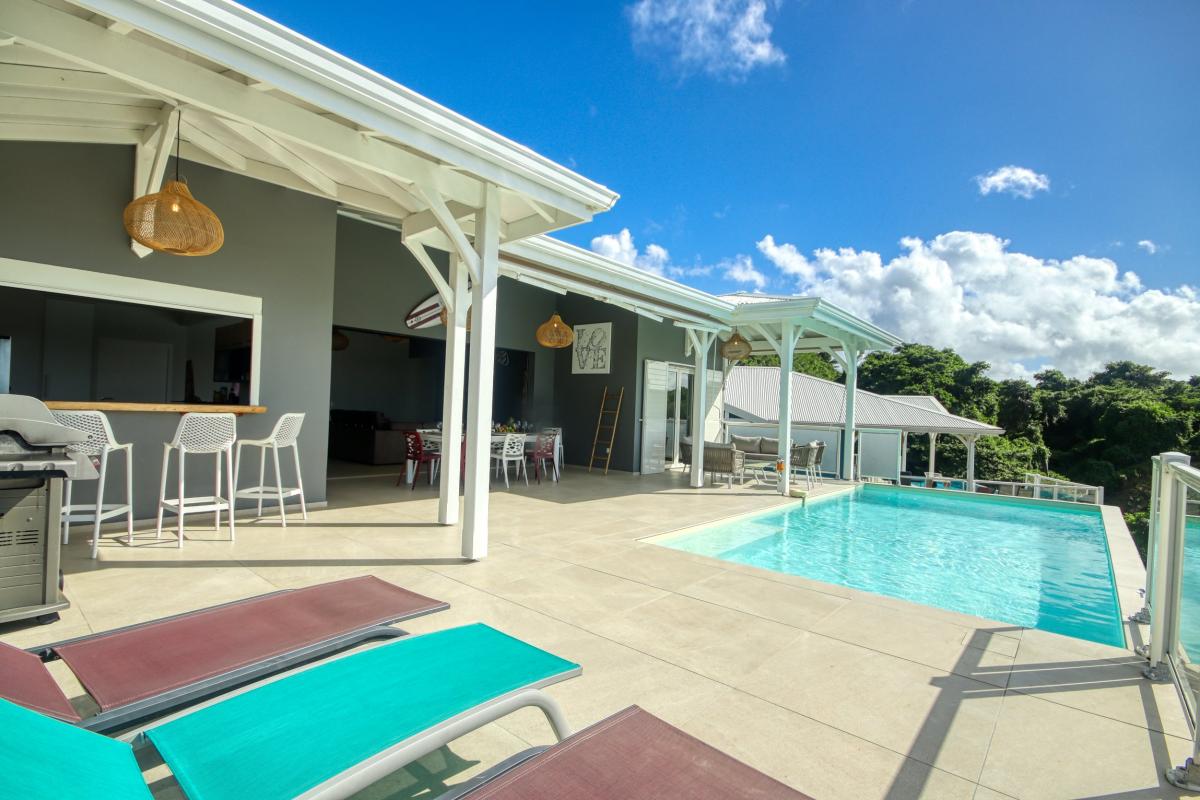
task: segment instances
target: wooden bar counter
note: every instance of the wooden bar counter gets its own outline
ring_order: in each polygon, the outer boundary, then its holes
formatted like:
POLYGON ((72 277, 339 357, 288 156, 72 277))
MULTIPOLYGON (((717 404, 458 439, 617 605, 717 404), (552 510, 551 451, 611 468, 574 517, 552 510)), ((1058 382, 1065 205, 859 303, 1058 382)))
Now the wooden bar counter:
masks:
POLYGON ((109 412, 172 413, 181 414, 190 412, 205 413, 232 413, 237 415, 264 414, 268 407, 253 405, 192 404, 186 403, 152 403, 97 401, 43 401, 50 410, 92 410, 109 412))

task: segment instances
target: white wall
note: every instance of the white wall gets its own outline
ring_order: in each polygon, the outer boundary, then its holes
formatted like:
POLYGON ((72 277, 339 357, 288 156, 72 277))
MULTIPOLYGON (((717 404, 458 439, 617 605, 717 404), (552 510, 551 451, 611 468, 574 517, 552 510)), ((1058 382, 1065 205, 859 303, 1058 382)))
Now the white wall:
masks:
POLYGON ((880 477, 898 481, 901 469, 900 460, 900 449, 901 433, 897 430, 860 429, 858 433, 859 445, 859 475, 880 477))

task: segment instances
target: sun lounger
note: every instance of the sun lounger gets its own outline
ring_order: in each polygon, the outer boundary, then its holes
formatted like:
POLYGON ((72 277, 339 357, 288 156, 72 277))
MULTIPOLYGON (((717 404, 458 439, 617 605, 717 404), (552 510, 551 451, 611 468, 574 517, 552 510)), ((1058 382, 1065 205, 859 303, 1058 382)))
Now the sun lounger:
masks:
POLYGON ((0 643, 0 697, 95 731, 114 731, 371 640, 403 636, 406 632, 389 624, 445 609, 448 604, 411 592, 371 575, 279 592, 23 651, 0 643), (99 713, 83 720, 41 662, 62 658, 100 708, 99 713))
POLYGON ((634 705, 574 735, 556 745, 526 752, 441 796, 438 800, 666 800, 805 800, 806 796, 666 723, 634 705))
MULTIPOLYGON (((399 640, 322 662, 239 691, 150 726, 137 734, 135 744, 155 747, 190 800, 221 800, 346 797, 464 734, 523 707, 541 708, 560 740, 570 733, 557 705, 540 689, 580 673, 578 666, 479 623, 399 640)), ((133 745, 85 730, 0 700, 0 729, 6 733, 0 752, 0 798, 143 800, 150 797, 135 759, 133 745)))

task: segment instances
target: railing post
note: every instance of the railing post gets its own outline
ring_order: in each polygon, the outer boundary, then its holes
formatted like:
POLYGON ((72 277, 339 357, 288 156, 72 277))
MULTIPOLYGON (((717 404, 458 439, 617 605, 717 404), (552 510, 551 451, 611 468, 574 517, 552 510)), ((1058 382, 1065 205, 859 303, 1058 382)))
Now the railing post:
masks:
POLYGON ((1151 512, 1154 528, 1153 560, 1148 569, 1147 604, 1150 610, 1150 640, 1148 650, 1149 663, 1144 671, 1146 677, 1156 680, 1168 679, 1169 673, 1165 661, 1176 639, 1179 607, 1178 582, 1180 575, 1184 518, 1176 509, 1177 499, 1182 500, 1180 483, 1171 476, 1168 467, 1170 463, 1190 464, 1190 458, 1182 453, 1168 452, 1158 456, 1158 477, 1157 508, 1152 504, 1151 512))

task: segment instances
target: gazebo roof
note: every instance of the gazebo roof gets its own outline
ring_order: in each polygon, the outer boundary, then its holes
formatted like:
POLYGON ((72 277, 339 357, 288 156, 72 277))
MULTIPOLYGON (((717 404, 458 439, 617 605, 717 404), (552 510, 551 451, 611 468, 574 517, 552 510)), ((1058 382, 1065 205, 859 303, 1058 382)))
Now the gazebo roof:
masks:
MULTIPOLYGON (((885 396, 858 389, 855 398, 855 427, 898 430, 916 433, 943 433, 957 435, 1000 435, 1004 429, 948 413, 935 399, 928 396, 885 396)), ((778 422, 780 369, 776 367, 738 366, 731 370, 724 387, 724 401, 727 412, 752 422, 778 422)), ((846 391, 844 385, 805 374, 793 372, 791 376, 791 417, 794 424, 837 427, 844 424, 846 391)))

